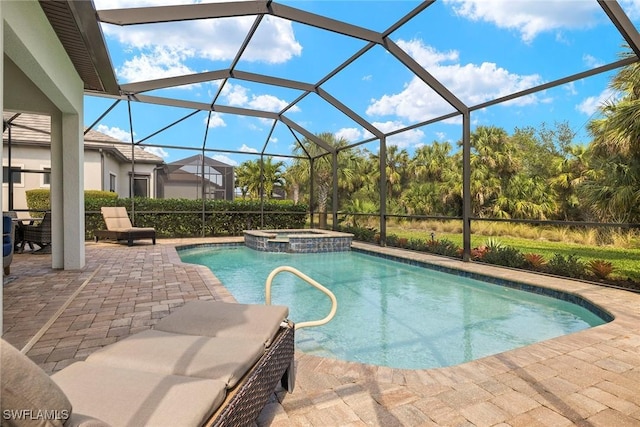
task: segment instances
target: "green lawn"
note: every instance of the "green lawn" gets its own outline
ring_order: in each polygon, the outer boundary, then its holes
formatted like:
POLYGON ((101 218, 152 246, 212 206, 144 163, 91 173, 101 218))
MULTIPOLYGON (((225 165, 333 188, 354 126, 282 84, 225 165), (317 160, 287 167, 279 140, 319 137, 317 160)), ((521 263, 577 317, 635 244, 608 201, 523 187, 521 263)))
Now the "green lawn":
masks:
MULTIPOLYGON (((527 239, 508 236, 493 237, 478 235, 472 235, 471 243, 472 247, 482 246, 490 238, 498 241, 504 245, 515 247, 523 253, 537 253, 542 255, 548 260, 552 258, 554 254, 558 253, 567 256, 572 254, 585 261, 596 259, 606 260, 612 263, 615 269, 612 276, 623 278, 630 278, 636 281, 640 281, 640 248, 623 248, 611 246, 593 246, 580 244, 527 239)), ((389 227, 386 232, 400 237, 430 239, 430 233, 423 230, 414 230, 397 227, 389 227)), ((457 233, 441 233, 436 233, 436 239, 447 239, 462 247, 462 235, 457 233)))

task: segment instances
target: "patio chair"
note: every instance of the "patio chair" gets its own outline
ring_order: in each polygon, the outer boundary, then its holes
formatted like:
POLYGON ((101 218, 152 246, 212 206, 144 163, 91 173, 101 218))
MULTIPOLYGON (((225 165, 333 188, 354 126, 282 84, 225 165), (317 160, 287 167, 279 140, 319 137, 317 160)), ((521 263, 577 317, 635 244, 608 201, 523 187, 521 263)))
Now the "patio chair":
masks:
POLYGON ((12 220, 10 216, 3 215, 3 266, 5 275, 10 275, 10 264, 11 264, 14 252, 15 232, 15 225, 12 220))
POLYGON ((134 240, 151 238, 153 244, 156 245, 156 232, 154 228, 135 227, 132 225, 125 207, 102 207, 101 211, 107 230, 94 230, 94 239, 96 243, 101 238, 109 239, 117 241, 126 240, 129 246, 132 246, 134 240))
POLYGON ((288 308, 281 306, 246 305, 213 301, 193 301, 163 319, 163 327, 139 332, 92 353, 86 360, 73 363, 49 377, 30 359, 4 340, 0 338, 0 354, 3 371, 0 380, 3 409, 9 415, 23 411, 46 410, 62 419, 47 425, 120 426, 166 425, 234 427, 252 425, 280 382, 291 393, 294 383, 294 356, 295 352, 294 325, 286 319, 288 308))
POLYGON ((21 253, 27 244, 31 245, 36 244, 41 248, 37 251, 45 251, 50 245, 52 240, 51 237, 51 215, 49 212, 45 212, 44 216, 40 222, 36 224, 28 225, 23 225, 23 240, 20 251, 21 253))

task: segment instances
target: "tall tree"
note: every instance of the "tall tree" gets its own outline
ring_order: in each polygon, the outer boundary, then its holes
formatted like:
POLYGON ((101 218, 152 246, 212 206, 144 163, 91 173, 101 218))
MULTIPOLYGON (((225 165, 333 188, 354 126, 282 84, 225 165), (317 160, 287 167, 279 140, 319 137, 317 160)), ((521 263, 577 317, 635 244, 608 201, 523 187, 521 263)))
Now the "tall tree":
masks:
MULTIPOLYGON (((319 145, 309 139, 305 138, 300 145, 296 146, 294 153, 301 156, 308 155, 315 159, 313 172, 314 176, 314 187, 317 203, 318 211, 322 213, 326 213, 328 204, 332 197, 333 175, 332 155, 331 155, 319 145)), ((343 138, 338 138, 332 133, 325 132, 315 135, 332 147, 339 149, 345 147, 349 142, 343 138)), ((348 182, 352 177, 353 171, 350 167, 349 163, 345 161, 343 164, 335 165, 338 169, 338 182, 348 182)), ((344 160, 348 160, 350 156, 338 155, 338 161, 344 160)), ((302 162, 298 159, 295 163, 302 162)))
POLYGON ((285 165, 283 161, 274 161, 273 157, 268 156, 262 162, 259 160, 251 160, 244 162, 235 170, 236 176, 236 185, 240 188, 243 198, 250 197, 260 197, 262 190, 266 198, 272 198, 274 187, 282 187, 284 184, 283 169, 285 165))
MULTIPOLYGON (((592 121, 588 125, 588 130, 594 138, 590 146, 593 169, 582 187, 583 194, 590 208, 600 221, 640 222, 640 65, 636 62, 623 68, 612 80, 610 87, 619 93, 619 98, 607 101, 600 108, 603 117, 592 121)), ((627 57, 634 55, 630 50, 621 55, 627 57)))

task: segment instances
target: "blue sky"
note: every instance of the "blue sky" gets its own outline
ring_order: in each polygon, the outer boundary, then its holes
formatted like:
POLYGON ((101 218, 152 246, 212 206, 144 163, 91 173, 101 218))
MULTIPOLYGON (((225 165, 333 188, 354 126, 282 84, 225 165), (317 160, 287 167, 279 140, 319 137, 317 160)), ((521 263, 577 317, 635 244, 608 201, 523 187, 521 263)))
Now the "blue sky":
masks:
MULTIPOLYGON (((624 41, 595 0, 439 0, 392 34, 391 39, 468 106, 477 104, 615 61, 621 52, 624 41)), ((243 17, 124 27, 103 24, 102 28, 120 84, 228 68, 255 17, 243 17)), ((322 86, 324 90, 386 134, 455 110, 382 47, 376 46, 322 86)), ((314 84, 366 45, 362 41, 267 15, 235 69, 314 84)), ((257 157, 250 153, 291 154, 295 140, 288 128, 280 123, 272 130, 272 120, 226 114, 199 112, 168 130, 145 140, 149 150, 172 162, 197 153, 175 147, 190 147, 247 152, 206 154, 233 166, 257 157)), ((472 128, 481 125, 497 125, 511 133, 516 128, 567 121, 576 134, 575 143, 588 142, 584 124, 597 114, 597 106, 616 95, 607 88, 612 72, 582 80, 472 113, 472 128)), ((378 31, 386 30, 420 3, 412 1, 280 1, 285 5, 378 31)), ((356 143, 371 136, 358 124, 313 93, 284 115, 314 133, 329 132, 356 143)), ((298 97, 299 91, 232 79, 225 85, 217 104, 277 112, 298 97)), ((193 112, 193 110, 132 102, 133 134, 136 142, 193 112)), ((460 119, 454 119, 396 134, 387 141, 413 152, 417 147, 437 141, 449 141, 454 145, 461 137, 460 119)), ((148 95, 211 103, 221 84, 219 80, 182 87, 152 91, 148 95)), ((127 142, 131 140, 127 102, 121 102, 93 128, 127 142)), ((97 10, 105 9, 190 3, 178 0, 93 0, 97 10)), ((90 125, 113 103, 112 99, 85 97, 85 125, 90 125)), ((640 1, 620 0, 620 4, 636 26, 640 21, 640 1)), ((377 152, 377 142, 362 146, 377 152)))

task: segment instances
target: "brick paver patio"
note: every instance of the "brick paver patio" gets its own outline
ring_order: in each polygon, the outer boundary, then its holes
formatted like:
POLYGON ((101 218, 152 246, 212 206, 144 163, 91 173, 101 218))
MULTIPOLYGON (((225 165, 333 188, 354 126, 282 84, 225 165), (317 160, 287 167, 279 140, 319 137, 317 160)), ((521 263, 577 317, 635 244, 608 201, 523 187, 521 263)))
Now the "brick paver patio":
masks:
MULTIPOLYGON (((424 370, 402 370, 327 359, 296 352, 297 371, 296 390, 290 395, 278 390, 258 418, 258 425, 287 426, 430 426, 640 426, 640 294, 578 282, 541 276, 385 248, 379 250, 433 261, 446 265, 544 285, 583 295, 617 317, 608 324, 453 367, 424 370)), ((156 246, 143 243, 131 247, 110 243, 87 243, 86 266, 82 271, 52 271, 50 255, 16 254, 3 288, 3 337, 18 348, 28 347, 27 355, 50 374, 127 335, 152 327, 158 319, 193 298, 233 301, 232 297, 210 271, 204 267, 180 263, 175 245, 238 239, 196 239, 191 240, 160 240, 156 246)))

